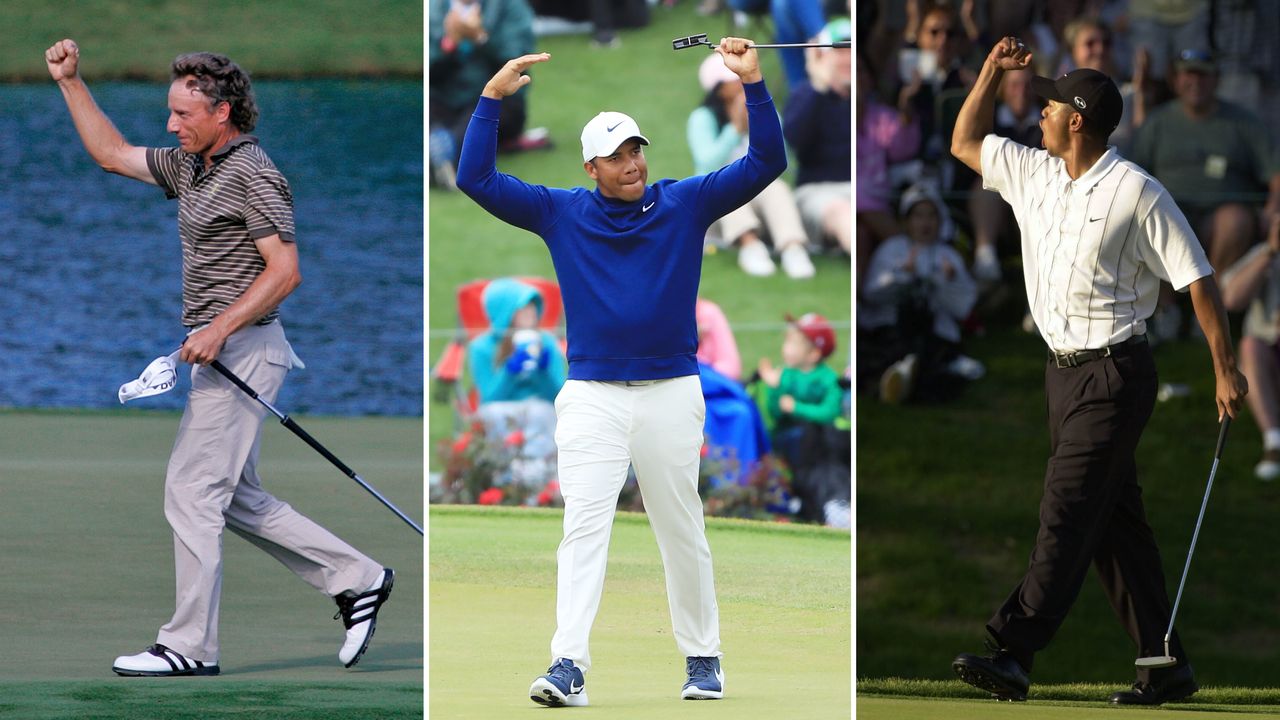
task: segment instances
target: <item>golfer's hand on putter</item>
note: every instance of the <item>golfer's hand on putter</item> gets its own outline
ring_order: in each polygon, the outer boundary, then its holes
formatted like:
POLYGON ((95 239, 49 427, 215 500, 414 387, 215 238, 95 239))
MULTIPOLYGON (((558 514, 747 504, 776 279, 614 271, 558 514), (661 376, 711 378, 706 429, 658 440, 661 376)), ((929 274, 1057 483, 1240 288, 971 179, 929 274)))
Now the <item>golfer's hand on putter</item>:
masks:
POLYGON ((72 39, 65 39, 56 43, 45 51, 45 57, 49 72, 55 81, 69 80, 77 77, 78 71, 79 50, 77 45, 72 39))
POLYGON ((522 56, 508 61, 488 82, 482 92, 482 96, 499 100, 513 94, 530 82, 532 77, 522 74, 533 65, 550 60, 550 53, 536 53, 522 56))
POLYGON ((182 361, 193 364, 209 364, 217 358, 226 341, 226 337, 214 324, 210 325, 188 336, 183 343, 179 356, 182 361))
POLYGON ((763 78, 758 65, 758 58, 756 50, 747 46, 752 44, 752 40, 730 37, 722 38, 716 50, 722 57, 726 67, 739 76, 743 83, 760 82, 763 78))

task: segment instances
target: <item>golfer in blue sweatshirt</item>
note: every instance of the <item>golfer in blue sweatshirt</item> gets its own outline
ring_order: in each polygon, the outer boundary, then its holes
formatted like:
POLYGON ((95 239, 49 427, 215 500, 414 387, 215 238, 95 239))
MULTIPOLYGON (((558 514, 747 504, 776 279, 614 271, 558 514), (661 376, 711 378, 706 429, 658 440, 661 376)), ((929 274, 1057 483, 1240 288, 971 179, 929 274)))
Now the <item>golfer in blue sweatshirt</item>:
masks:
POLYGON ((705 409, 698 376, 695 311, 705 232, 712 222, 750 200, 784 171, 786 164, 781 127, 749 40, 728 37, 717 46, 728 68, 742 77, 748 106, 750 149, 745 157, 710 174, 649 184, 643 146, 649 144, 633 119, 619 112, 602 112, 587 122, 582 132, 583 168, 596 187, 567 190, 531 185, 495 170, 500 101, 531 81, 524 71, 551 56, 533 53, 510 61, 487 83, 465 135, 456 185, 494 216, 542 237, 551 254, 564 299, 568 345, 569 377, 556 399, 559 482, 565 505, 563 539, 558 549, 557 628, 551 643, 552 666, 530 686, 531 699, 546 706, 587 705, 583 674, 591 667, 587 639, 601 600, 613 516, 629 465, 634 465, 648 516, 662 555, 676 645, 686 658, 687 679, 680 696, 687 699, 719 699, 723 693, 718 615, 711 558, 697 486, 705 409))

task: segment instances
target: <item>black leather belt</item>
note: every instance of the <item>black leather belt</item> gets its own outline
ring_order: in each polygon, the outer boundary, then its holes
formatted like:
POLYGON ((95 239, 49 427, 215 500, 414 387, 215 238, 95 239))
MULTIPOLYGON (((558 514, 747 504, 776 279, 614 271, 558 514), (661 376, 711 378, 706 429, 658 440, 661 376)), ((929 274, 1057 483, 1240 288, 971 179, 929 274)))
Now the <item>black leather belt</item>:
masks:
POLYGON ((1133 336, 1120 343, 1102 348, 1070 352, 1058 352, 1050 349, 1048 353, 1049 359, 1058 369, 1073 368, 1089 362, 1107 357, 1123 355, 1135 349, 1139 346, 1148 344, 1145 334, 1133 336))

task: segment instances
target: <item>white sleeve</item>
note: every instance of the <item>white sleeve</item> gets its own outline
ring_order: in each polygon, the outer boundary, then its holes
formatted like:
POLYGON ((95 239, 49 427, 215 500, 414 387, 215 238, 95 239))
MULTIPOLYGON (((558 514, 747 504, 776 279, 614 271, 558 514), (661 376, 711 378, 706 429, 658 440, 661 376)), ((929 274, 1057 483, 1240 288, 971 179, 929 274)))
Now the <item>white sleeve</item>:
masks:
POLYGON ((983 140, 981 152, 981 172, 984 189, 997 191, 1018 213, 1024 206, 1024 199, 1031 186, 1032 175, 1048 161, 1049 157, 1046 151, 1036 150, 993 134, 988 134, 983 140))
POLYGON ((1185 292, 1191 283, 1214 272, 1199 241, 1183 214, 1167 191, 1161 187, 1157 187, 1154 202, 1139 226, 1139 252, 1142 260, 1158 277, 1169 282, 1177 292, 1185 292))

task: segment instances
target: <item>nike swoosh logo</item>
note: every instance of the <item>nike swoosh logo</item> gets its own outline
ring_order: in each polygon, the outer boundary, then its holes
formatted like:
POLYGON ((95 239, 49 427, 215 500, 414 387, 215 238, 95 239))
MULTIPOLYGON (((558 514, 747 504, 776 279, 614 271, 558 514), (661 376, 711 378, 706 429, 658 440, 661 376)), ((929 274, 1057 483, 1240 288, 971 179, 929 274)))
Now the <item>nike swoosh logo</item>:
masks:
POLYGON ((1096 222, 1104 219, 1104 217, 1099 217, 1097 218, 1091 218, 1090 217, 1089 222, 1096 222))
POLYGON ((647 205, 642 207, 642 212, 647 212, 647 210, 653 207, 655 203, 651 201, 651 203, 647 205))
POLYGON ((624 121, 620 121, 620 122, 616 124, 612 127, 607 127, 607 132, 611 132, 610 133, 620 126, 624 121))
POLYGON ((570 688, 570 694, 575 694, 581 692, 585 686, 582 684, 576 684, 571 681, 570 688))

